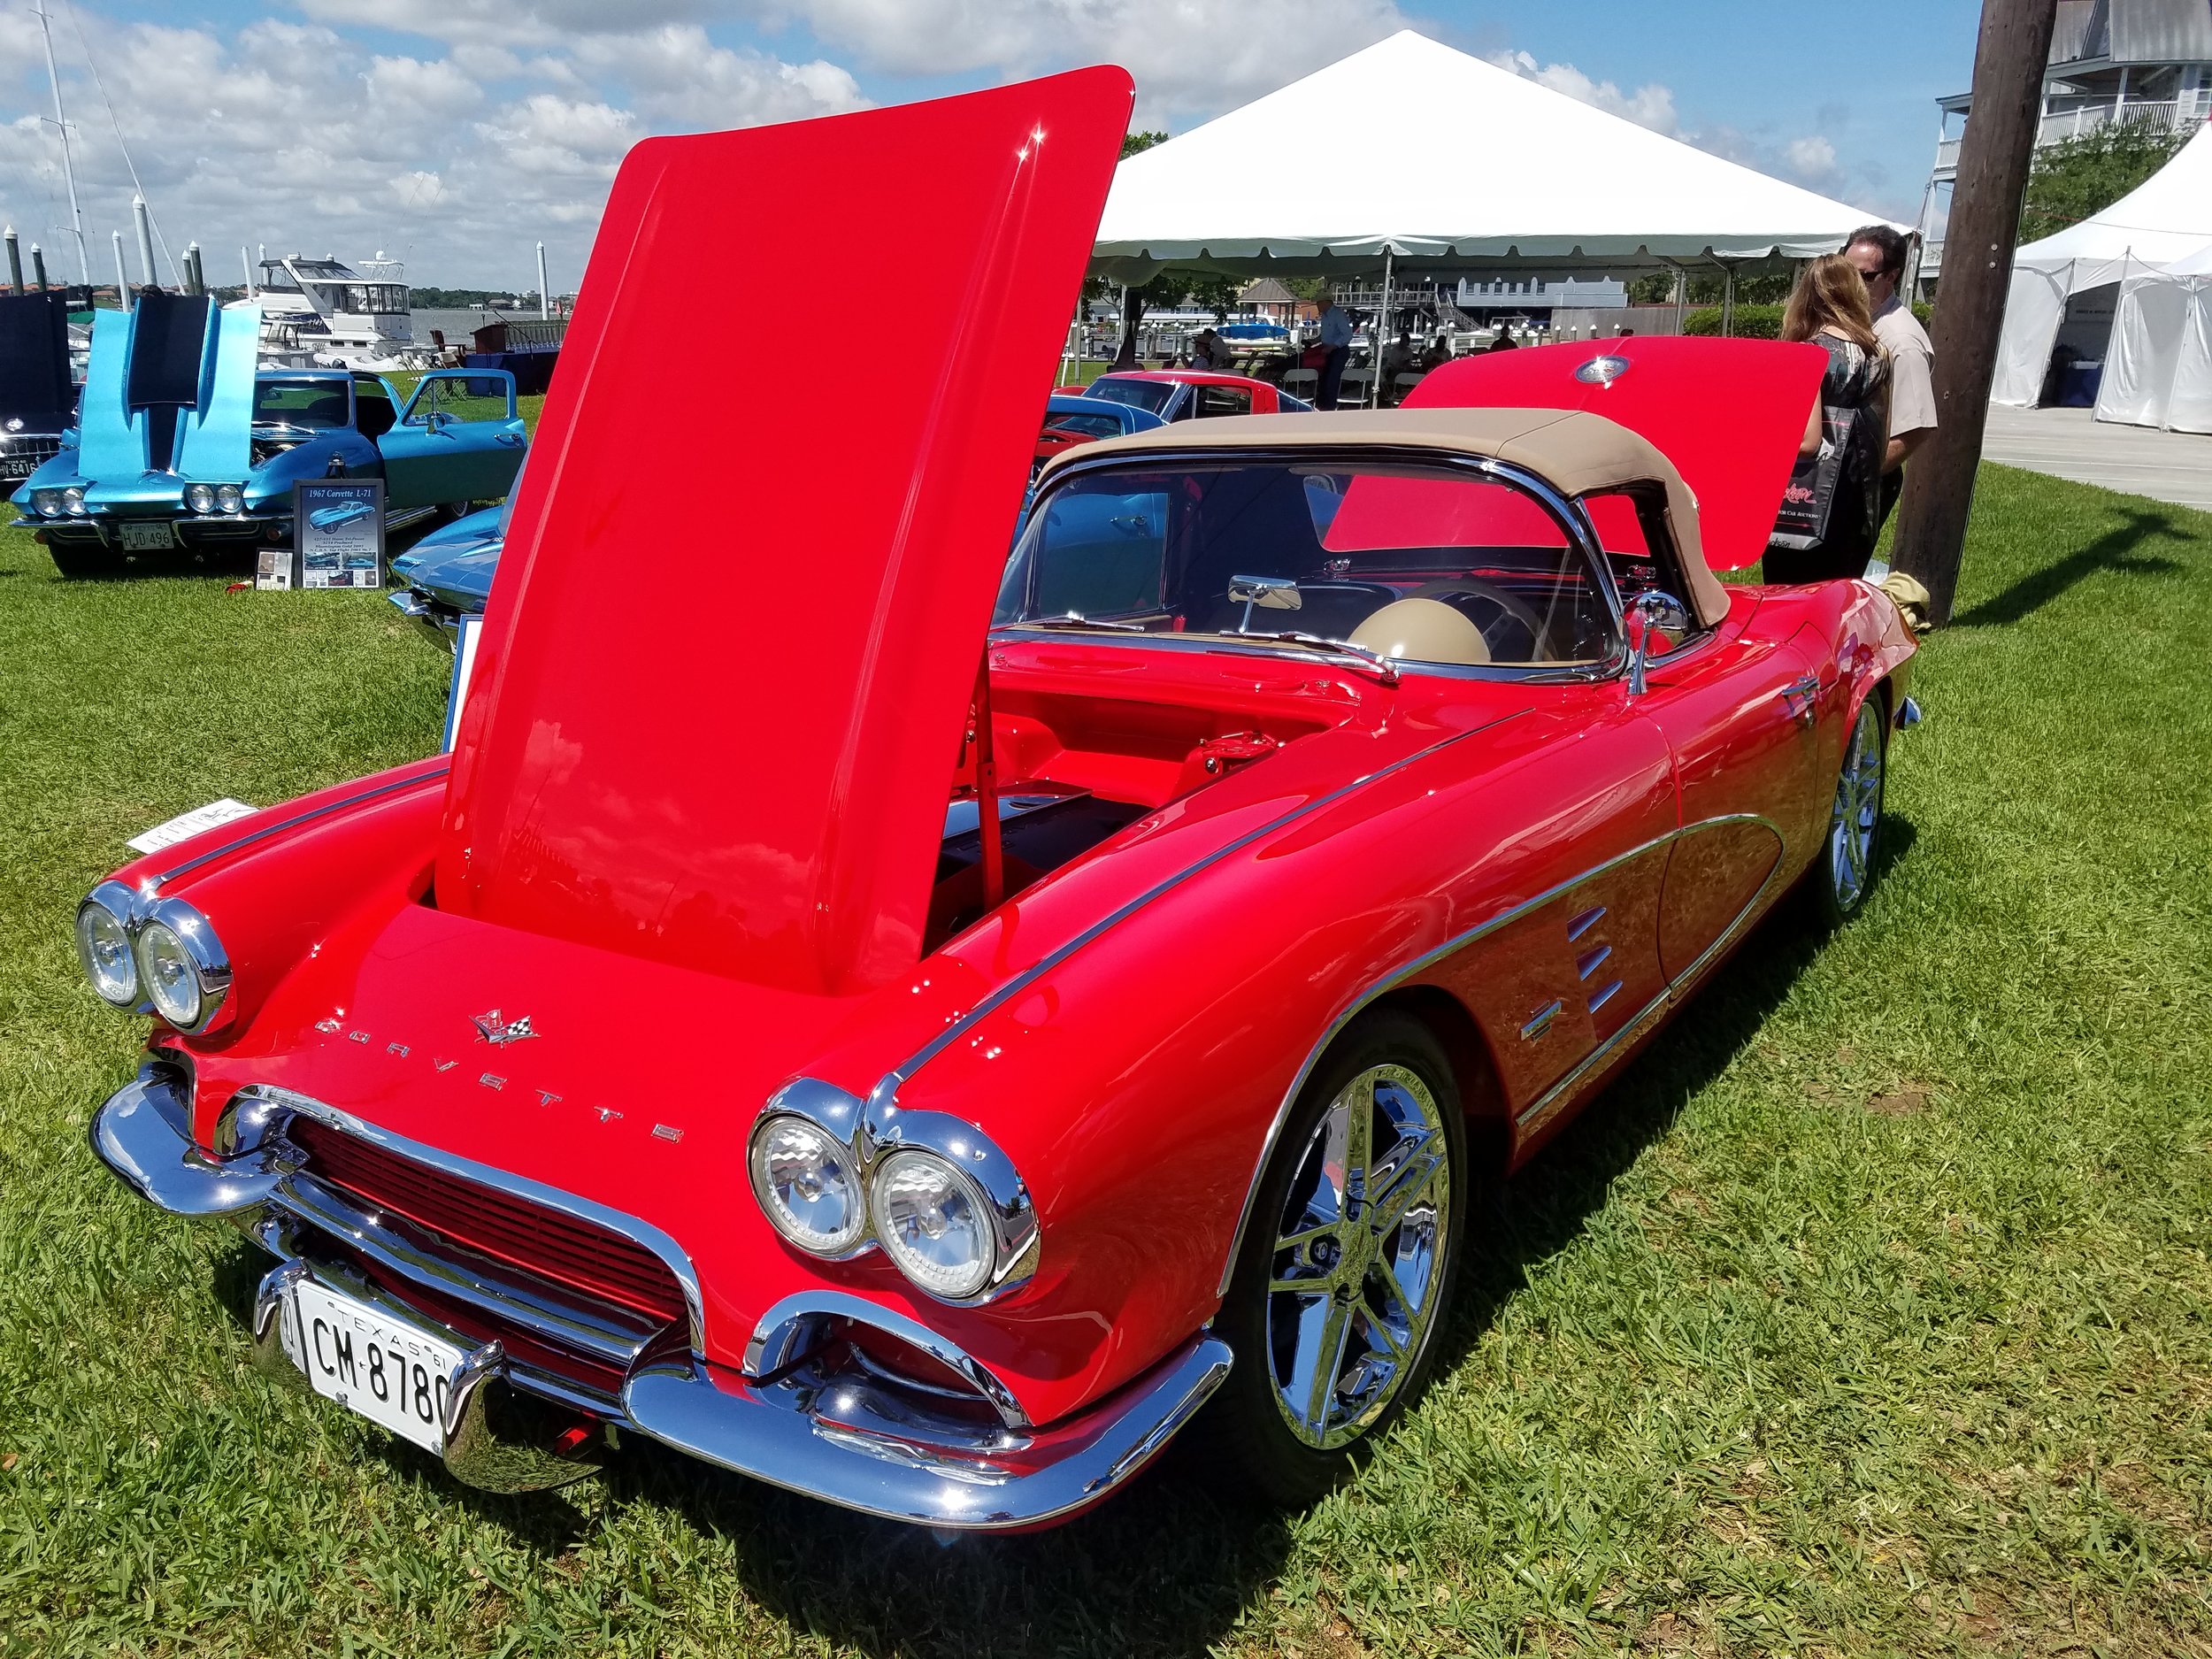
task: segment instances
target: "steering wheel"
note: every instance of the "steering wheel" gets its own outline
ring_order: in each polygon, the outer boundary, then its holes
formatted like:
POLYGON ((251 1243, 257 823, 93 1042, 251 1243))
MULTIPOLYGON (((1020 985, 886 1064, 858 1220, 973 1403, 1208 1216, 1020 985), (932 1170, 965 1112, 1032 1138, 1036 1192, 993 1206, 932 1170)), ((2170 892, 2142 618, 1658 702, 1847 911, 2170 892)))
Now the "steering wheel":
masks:
MULTIPOLYGON (((1430 582, 1414 589, 1407 597, 1448 601, 1463 596, 1487 602, 1528 631, 1530 644, 1525 662, 1541 660, 1546 625, 1525 600, 1493 582, 1476 577, 1463 577, 1430 582)), ((1496 660, 1509 663, 1516 660, 1513 654, 1496 649, 1488 628, 1478 621, 1496 660)))

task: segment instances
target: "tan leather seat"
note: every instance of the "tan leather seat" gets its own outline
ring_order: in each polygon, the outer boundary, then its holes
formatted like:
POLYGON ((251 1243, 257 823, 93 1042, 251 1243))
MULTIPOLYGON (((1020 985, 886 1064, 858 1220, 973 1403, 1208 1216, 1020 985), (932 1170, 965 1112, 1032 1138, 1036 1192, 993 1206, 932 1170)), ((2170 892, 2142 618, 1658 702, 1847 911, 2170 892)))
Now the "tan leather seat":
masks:
POLYGON ((1450 605, 1433 599, 1409 597, 1386 604, 1366 618, 1349 637, 1349 642, 1389 657, 1424 662, 1467 665, 1487 665, 1493 659, 1481 631, 1471 619, 1450 605))

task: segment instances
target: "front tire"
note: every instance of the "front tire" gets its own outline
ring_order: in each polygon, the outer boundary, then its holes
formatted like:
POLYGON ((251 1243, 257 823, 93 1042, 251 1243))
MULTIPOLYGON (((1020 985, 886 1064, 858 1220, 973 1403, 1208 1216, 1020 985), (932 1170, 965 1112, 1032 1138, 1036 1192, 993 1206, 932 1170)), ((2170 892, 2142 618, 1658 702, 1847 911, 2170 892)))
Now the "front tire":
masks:
POLYGON ((1840 926, 1862 910, 1876 878, 1886 782, 1886 731, 1884 699, 1878 691, 1868 695, 1861 706, 1846 744, 1832 804, 1829 833, 1813 872, 1815 900, 1821 920, 1830 926, 1840 926))
POLYGON ((1213 1406, 1214 1444, 1236 1479, 1269 1501, 1293 1505, 1313 1502, 1348 1474, 1425 1385, 1460 1257, 1467 1194, 1466 1136, 1458 1090, 1448 1059, 1429 1029, 1406 1014, 1388 1010, 1363 1017, 1347 1030, 1301 1092, 1261 1183, 1217 1326, 1237 1359, 1213 1406))

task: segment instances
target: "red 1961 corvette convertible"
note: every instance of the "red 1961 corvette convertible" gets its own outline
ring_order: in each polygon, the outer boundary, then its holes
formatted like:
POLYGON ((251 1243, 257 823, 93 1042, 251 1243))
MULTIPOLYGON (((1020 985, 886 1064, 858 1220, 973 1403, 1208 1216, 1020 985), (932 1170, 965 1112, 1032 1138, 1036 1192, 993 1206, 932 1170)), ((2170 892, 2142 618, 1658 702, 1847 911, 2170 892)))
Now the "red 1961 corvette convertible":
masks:
POLYGON ((430 1449, 463 1479, 511 1490, 573 1479, 627 1433, 854 1509, 949 1529, 1039 1525, 1096 1503, 1191 1421, 1265 1494, 1296 1502, 1334 1480, 1418 1394, 1481 1180, 1527 1160, 1793 887, 1840 918, 1863 904, 1913 643, 1889 600, 1864 584, 1724 588, 1710 570, 1758 557, 1820 373, 1815 349, 1743 342, 1613 342, 1431 377, 1418 410, 1198 421, 1081 447, 1053 460, 1010 564, 1039 412, 1132 102, 1119 71, 1093 70, 917 107, 637 145, 615 186, 516 510, 455 752, 268 810, 121 868, 83 902, 77 937, 96 992, 153 1018, 142 1070, 95 1115, 97 1151, 137 1193, 174 1213, 230 1218, 273 1257, 250 1321, 258 1361, 430 1449), (934 254, 949 305, 941 349, 856 460, 835 382, 731 403, 712 374, 668 377, 652 343, 702 267, 779 277, 757 250, 805 245, 856 222, 934 254), (760 484, 715 534, 695 537, 666 608, 610 602, 603 572, 636 522, 735 465, 760 484), (625 438, 649 391, 685 453, 641 470, 625 438))

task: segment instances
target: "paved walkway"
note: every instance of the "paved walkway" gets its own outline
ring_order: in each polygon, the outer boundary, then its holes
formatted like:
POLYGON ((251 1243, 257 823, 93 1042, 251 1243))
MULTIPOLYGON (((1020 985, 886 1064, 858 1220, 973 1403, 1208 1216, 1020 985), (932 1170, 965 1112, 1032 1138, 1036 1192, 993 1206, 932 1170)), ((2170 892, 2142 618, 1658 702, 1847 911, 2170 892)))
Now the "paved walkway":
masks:
POLYGON ((1993 404, 1989 409, 1983 452, 1985 459, 2078 481, 2204 510, 2212 510, 2212 435, 2182 434, 2094 420, 2091 410, 2076 408, 2020 409, 1993 404))

